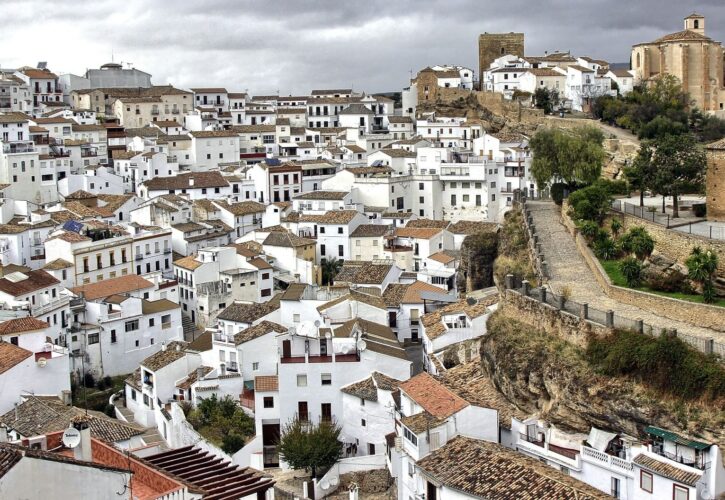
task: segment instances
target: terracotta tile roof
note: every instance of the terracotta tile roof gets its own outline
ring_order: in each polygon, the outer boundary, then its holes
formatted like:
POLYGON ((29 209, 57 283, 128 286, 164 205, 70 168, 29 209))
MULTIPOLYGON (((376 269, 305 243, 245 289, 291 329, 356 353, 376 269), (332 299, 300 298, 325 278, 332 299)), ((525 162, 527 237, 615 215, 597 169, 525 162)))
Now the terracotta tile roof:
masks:
POLYGON ((367 167, 347 167, 343 170, 353 173, 355 175, 366 175, 389 174, 394 171, 391 167, 385 166, 373 167, 372 165, 367 167))
POLYGON ((415 281, 414 283, 405 285, 406 287, 401 302, 403 304, 423 304, 423 299, 420 294, 420 292, 430 292, 444 295, 447 293, 441 288, 431 284, 419 281, 415 281))
POLYGON ((343 198, 349 194, 349 191, 310 191, 298 195, 294 197, 294 199, 303 200, 343 200, 343 198))
POLYGON ((224 187, 229 185, 219 171, 211 171, 209 172, 197 172, 189 173, 168 177, 156 177, 144 182, 144 184, 150 190, 173 190, 224 187))
POLYGON ((281 294, 279 294, 269 301, 261 303, 247 303, 235 302, 225 308, 218 316, 218 320, 223 320, 244 323, 252 323, 278 309, 279 310, 281 294))
POLYGON ((6 274, 0 281, 0 291, 13 296, 17 296, 26 294, 59 284, 60 281, 44 270, 33 270, 23 273, 13 273, 9 275, 6 274))
POLYGON ((543 77, 565 77, 565 75, 554 70, 550 68, 522 68, 524 73, 530 73, 536 76, 543 77))
POLYGON ((428 260, 429 259, 445 264, 448 264, 455 261, 456 257, 447 253, 444 251, 440 251, 428 256, 428 260))
POLYGON ((26 225, 8 224, 0 224, 0 234, 18 234, 26 231, 30 229, 30 226, 26 225))
POLYGON ((270 321, 265 320, 256 325, 251 326, 241 331, 234 335, 234 340, 235 346, 255 339, 268 334, 269 333, 284 333, 288 331, 286 327, 270 321))
POLYGON ((370 262, 366 262, 361 265, 352 265, 347 262, 345 262, 335 279, 336 282, 344 282, 363 285, 366 284, 382 284, 390 272, 394 264, 377 264, 370 262))
POLYGON ((450 226, 450 222, 445 220, 435 220, 422 218, 408 221, 405 226, 407 228, 433 228, 444 229, 450 226))
POLYGON ((416 434, 432 429, 446 422, 446 418, 436 418, 427 411, 423 411, 413 415, 401 417, 401 423, 411 431, 416 434))
POLYGON ((356 210, 332 210, 320 215, 304 214, 300 215, 300 222, 315 222, 319 224, 336 224, 340 225, 344 224, 348 224, 360 213, 356 210))
POLYGON ((28 116, 22 113, 0 113, 0 123, 26 123, 28 120, 28 116))
POLYGON ((453 439, 437 450, 417 462, 416 466, 423 470, 425 475, 431 477, 435 482, 477 498, 559 500, 590 500, 612 498, 598 490, 550 466, 523 454, 506 448, 499 444, 460 436, 453 439))
POLYGON ((188 344, 186 342, 178 341, 172 341, 165 345, 165 348, 144 359, 140 364, 145 367, 153 371, 156 371, 182 358, 186 355, 186 348, 188 344))
POLYGON ((97 283, 87 284, 71 288, 72 292, 77 295, 83 293, 86 300, 94 300, 107 297, 111 295, 128 293, 153 287, 153 283, 137 275, 128 275, 115 278, 107 279, 97 283))
POLYGON ((274 392, 278 391, 278 376, 274 375, 275 376, 259 376, 255 377, 255 392, 274 392))
POLYGON ((304 283, 291 283, 286 290, 282 293, 281 300, 285 300, 296 301, 301 299, 308 285, 304 283))
POLYGON ((508 429, 511 428, 512 417, 523 420, 531 416, 521 410, 508 400, 496 387, 494 382, 482 371, 480 362, 474 361, 459 365, 444 371, 439 380, 451 391, 472 405, 497 410, 498 414, 499 425, 508 429))
POLYGON ((643 469, 656 474, 690 486, 695 486, 702 475, 696 473, 687 471, 661 460, 645 454, 639 454, 634 458, 633 462, 643 469))
POLYGON ((59 258, 47 263, 43 268, 49 270, 60 270, 69 268, 73 266, 73 264, 63 259, 59 258))
POLYGON ((94 218, 100 217, 102 215, 94 208, 89 207, 77 201, 68 201, 62 203, 61 206, 65 209, 75 214, 77 219, 94 218))
POLYGON ((47 239, 59 239, 71 243, 76 243, 88 241, 91 241, 91 238, 72 231, 65 231, 64 231, 47 239))
POLYGON ((428 374, 424 372, 419 374, 407 381, 400 384, 400 388, 412 399, 427 412, 437 418, 446 418, 456 413, 470 404, 449 390, 445 386, 428 374))
POLYGON ((189 134, 196 138, 210 138, 233 137, 238 137, 238 134, 233 131, 227 130, 209 130, 205 131, 191 131, 189 134))
MULTIPOLYGON (((177 388, 186 390, 190 388, 192 385, 198 381, 198 370, 195 370, 190 373, 187 376, 184 380, 176 384, 177 388)), ((208 375, 214 368, 206 366, 201 366, 202 372, 202 376, 208 375)))
POLYGON ((0 374, 4 373, 17 365, 34 354, 30 351, 22 348, 8 342, 0 341, 0 374))
POLYGON ((404 149, 384 148, 378 151, 384 154, 393 158, 416 158, 417 156, 416 152, 411 152, 404 149))
POLYGON ((202 265, 203 263, 197 260, 196 259, 196 253, 188 256, 184 257, 173 262, 174 265, 180 267, 184 269, 193 271, 202 265))
POLYGON ((262 204, 255 201, 244 201, 231 204, 225 201, 214 201, 214 203, 223 209, 230 212, 234 215, 239 216, 262 213, 265 212, 265 205, 262 204))
POLYGON ((462 234, 469 235, 484 232, 496 232, 498 229, 498 224, 480 221, 459 221, 447 227, 449 231, 454 234, 462 234))
POLYGON ((192 342, 187 345, 187 350, 190 351, 203 352, 208 351, 212 349, 212 331, 205 331, 205 332, 197 336, 192 342))
POLYGON ((435 236, 444 230, 440 228, 434 228, 402 227, 395 229, 394 234, 397 237, 407 237, 421 239, 429 239, 435 236))
POLYGON ((265 269, 273 269, 273 268, 268 262, 261 258, 254 258, 250 260, 249 259, 248 263, 253 266, 260 270, 265 269))
POLYGON ((144 315, 149 314, 153 314, 172 310, 180 308, 180 305, 167 299, 160 299, 153 301, 143 299, 142 304, 142 312, 144 315))
POLYGON ((340 389, 341 392, 372 402, 377 402, 378 398, 377 392, 377 388, 371 376, 370 376, 362 380, 345 386, 340 389))
POLYGON ((595 72, 595 71, 589 68, 578 65, 571 65, 567 67, 570 69, 585 73, 591 73, 595 72))
POLYGON ((713 40, 709 37, 694 31, 688 30, 684 30, 674 33, 668 34, 656 40, 651 43, 659 43, 675 41, 709 41, 713 40))
MULTIPOLYGON (((283 233, 274 231, 267 236, 263 242, 263 245, 292 248, 312 245, 316 245, 316 241, 311 239, 301 237, 287 232, 283 233)), ((265 232, 271 228, 264 228, 265 232)))
POLYGON ((360 224, 350 235, 350 237, 380 237, 385 235, 390 231, 392 226, 383 224, 360 224))
POLYGON ((412 118, 408 116, 389 116, 388 119, 389 123, 413 123, 412 118))
POLYGON ((465 314, 471 318, 479 317, 487 312, 487 307, 498 301, 498 295, 470 306, 465 300, 449 304, 434 311, 426 314, 421 317, 421 321, 425 329, 425 334, 429 340, 433 340, 443 335, 447 331, 442 319, 443 315, 452 314, 465 314))
POLYGON ((0 324, 0 335, 6 335, 18 333, 22 333, 34 331, 43 330, 49 326, 47 322, 29 316, 27 317, 17 318, 5 321, 0 324))
POLYGON ((58 77, 53 73, 46 69, 25 68, 21 70, 21 73, 32 79, 57 79, 58 77))

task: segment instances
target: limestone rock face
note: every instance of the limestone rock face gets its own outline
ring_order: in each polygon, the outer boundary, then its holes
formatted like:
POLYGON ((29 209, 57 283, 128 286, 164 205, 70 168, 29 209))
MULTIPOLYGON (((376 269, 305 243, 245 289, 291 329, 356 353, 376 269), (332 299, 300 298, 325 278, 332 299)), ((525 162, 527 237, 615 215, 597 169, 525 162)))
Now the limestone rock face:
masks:
POLYGON ((481 345, 481 357, 482 371, 488 375, 502 395, 525 413, 539 415, 560 428, 585 434, 592 426, 638 436, 646 425, 654 425, 680 432, 694 431, 717 442, 725 441, 725 429, 717 422, 723 418, 722 411, 710 420, 712 424, 683 422, 674 410, 659 397, 652 394, 642 386, 626 379, 609 377, 595 373, 583 359, 580 350, 564 341, 500 315, 494 315, 488 322, 488 332, 481 345))

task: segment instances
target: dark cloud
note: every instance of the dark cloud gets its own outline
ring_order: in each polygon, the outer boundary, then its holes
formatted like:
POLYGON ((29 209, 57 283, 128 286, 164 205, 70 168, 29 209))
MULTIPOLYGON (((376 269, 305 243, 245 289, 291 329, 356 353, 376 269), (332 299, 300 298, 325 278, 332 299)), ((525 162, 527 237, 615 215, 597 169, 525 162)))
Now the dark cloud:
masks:
POLYGON ((348 86, 371 92, 397 90, 407 85, 410 72, 432 64, 462 64, 477 70, 477 37, 480 32, 525 32, 527 54, 539 54, 547 50, 563 50, 616 62, 628 62, 631 45, 682 29, 682 18, 695 10, 707 16, 707 34, 718 40, 725 38, 725 11, 722 0, 681 1, 669 0, 553 0, 536 2, 529 0, 416 0, 316 1, 298 0, 234 1, 224 0, 157 2, 142 0, 112 1, 0 0, 1 67, 31 65, 46 60, 54 71, 79 73, 108 61, 113 51, 116 61, 132 62, 134 66, 152 73, 154 84, 170 83, 182 87, 222 85, 232 90, 248 90, 253 93, 306 93, 312 88, 348 86))

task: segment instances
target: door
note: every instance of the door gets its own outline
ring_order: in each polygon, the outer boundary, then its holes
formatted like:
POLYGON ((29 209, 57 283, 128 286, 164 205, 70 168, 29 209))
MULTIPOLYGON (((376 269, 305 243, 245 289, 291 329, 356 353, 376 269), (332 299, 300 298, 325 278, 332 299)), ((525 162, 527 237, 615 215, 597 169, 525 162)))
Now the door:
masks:
POLYGON ((427 482, 427 489, 426 500, 437 500, 437 489, 435 485, 430 482, 427 482))
POLYGON ((323 356, 327 356, 328 352, 327 339, 321 339, 320 342, 320 355, 323 356))
POLYGON ((289 340, 284 340, 282 343, 282 356, 283 358, 287 358, 291 357, 291 341, 289 340))
POLYGON ((306 401, 302 401, 298 402, 298 416, 299 420, 304 422, 308 421, 308 405, 306 401))
POLYGON ((331 407, 331 403, 322 403, 321 406, 321 416, 322 420, 326 422, 330 422, 332 419, 331 407))

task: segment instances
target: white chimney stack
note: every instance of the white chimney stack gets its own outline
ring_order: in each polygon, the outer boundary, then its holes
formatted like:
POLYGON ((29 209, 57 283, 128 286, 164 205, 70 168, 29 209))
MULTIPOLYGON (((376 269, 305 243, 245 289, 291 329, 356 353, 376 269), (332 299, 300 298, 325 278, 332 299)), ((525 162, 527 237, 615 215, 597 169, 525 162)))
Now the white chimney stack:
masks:
POLYGON ((74 454, 74 458, 88 462, 92 461, 92 450, 91 435, 89 423, 89 416, 82 414, 75 417, 72 422, 73 427, 79 431, 81 436, 79 445, 73 448, 74 454))

